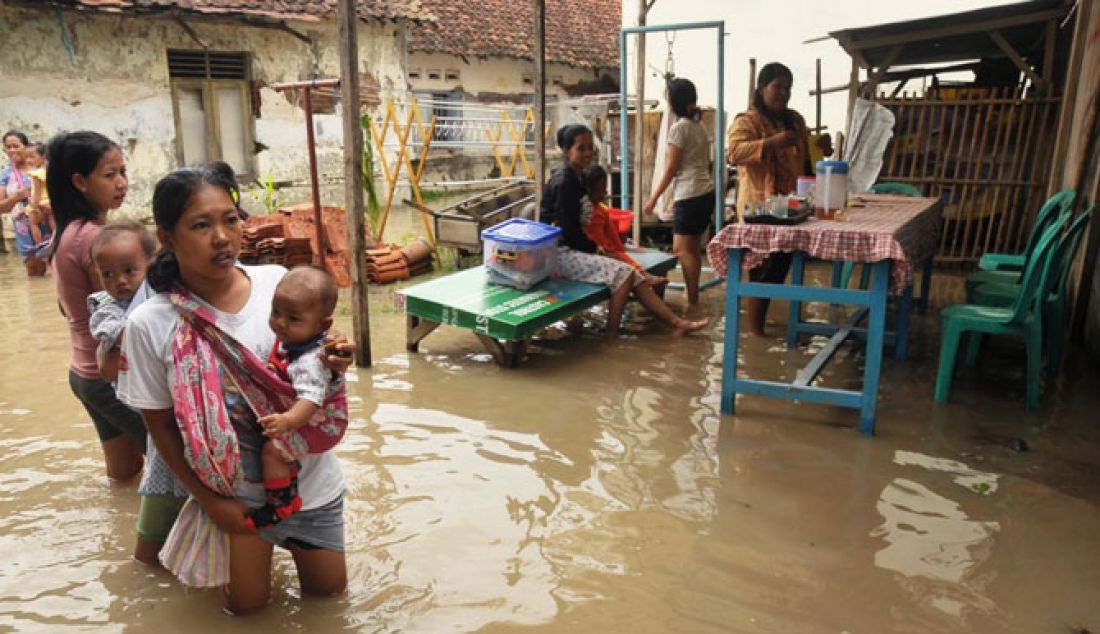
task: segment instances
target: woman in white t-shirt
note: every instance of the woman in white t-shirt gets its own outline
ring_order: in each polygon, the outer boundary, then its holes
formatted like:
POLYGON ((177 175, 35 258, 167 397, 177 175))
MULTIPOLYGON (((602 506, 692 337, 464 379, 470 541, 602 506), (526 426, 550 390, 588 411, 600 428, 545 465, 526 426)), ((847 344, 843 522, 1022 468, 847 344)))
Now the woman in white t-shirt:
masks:
POLYGON ((673 251, 678 257, 690 306, 697 304, 702 261, 702 238, 714 216, 715 184, 711 164, 710 143, 705 129, 700 122, 701 112, 697 105, 697 90, 689 79, 676 78, 667 82, 668 106, 678 118, 669 130, 666 169, 644 208, 644 214, 652 215, 658 201, 669 185, 673 186, 673 251))
MULTIPOLYGON (((177 334, 185 332, 181 313, 166 291, 178 289, 191 295, 199 309, 211 315, 217 328, 265 360, 276 341, 268 323, 274 287, 286 270, 278 266, 241 266, 237 261, 244 226, 235 177, 229 166, 219 162, 206 168, 180 169, 161 179, 154 192, 153 211, 162 251, 151 265, 146 279, 158 293, 136 309, 129 318, 119 366, 118 396, 141 413, 158 453, 205 513, 229 538, 229 582, 224 593, 227 610, 238 613, 259 609, 269 601, 273 544, 289 549, 295 561, 303 593, 333 596, 346 588, 343 521, 344 477, 332 451, 302 457, 299 478, 302 512, 258 533, 246 523, 248 510, 265 504, 259 455, 262 439, 254 414, 219 362, 224 413, 239 445, 239 478, 228 477, 233 495, 221 495, 197 474, 184 454, 194 440, 178 407, 179 381, 204 368, 187 365, 192 359, 179 356, 184 347, 177 334), (176 374, 177 367, 189 367, 189 373, 176 374)), ((351 359, 331 354, 324 361, 337 372, 346 369, 351 359)), ((354 351, 354 343, 339 346, 341 352, 354 351)), ((220 410, 219 402, 205 406, 220 410)))

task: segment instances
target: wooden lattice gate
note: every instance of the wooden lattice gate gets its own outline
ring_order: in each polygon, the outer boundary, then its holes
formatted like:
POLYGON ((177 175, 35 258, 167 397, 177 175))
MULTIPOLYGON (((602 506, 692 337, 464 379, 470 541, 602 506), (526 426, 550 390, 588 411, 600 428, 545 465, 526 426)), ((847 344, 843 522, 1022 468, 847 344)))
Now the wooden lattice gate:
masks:
POLYGON ((875 100, 895 113, 894 136, 887 149, 879 181, 905 182, 917 186, 925 195, 943 197, 944 223, 936 259, 942 263, 971 264, 987 251, 1016 252, 1023 250, 1032 221, 1046 196, 1059 97, 1024 97, 1018 88, 941 88, 921 96, 905 94, 891 98, 883 96, 875 100))

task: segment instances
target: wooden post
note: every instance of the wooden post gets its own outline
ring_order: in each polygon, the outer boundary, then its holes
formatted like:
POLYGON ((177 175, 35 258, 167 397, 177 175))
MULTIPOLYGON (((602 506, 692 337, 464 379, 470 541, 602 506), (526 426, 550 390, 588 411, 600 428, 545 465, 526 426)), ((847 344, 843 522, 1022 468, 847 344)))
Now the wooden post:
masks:
POLYGON ((314 264, 322 268, 325 266, 325 255, 328 250, 325 238, 321 205, 320 201, 315 137, 314 132, 311 85, 303 88, 309 169, 311 189, 311 199, 314 213, 315 231, 317 250, 314 254, 314 264))
POLYGON ((816 58, 815 88, 815 133, 820 134, 822 129, 821 118, 822 103, 821 58, 816 58))
POLYGON ((546 116, 545 79, 545 0, 533 0, 534 4, 535 24, 534 78, 535 92, 535 153, 536 215, 541 208, 543 189, 545 178, 545 138, 546 116))
POLYGON ((755 57, 749 59, 749 76, 747 102, 747 108, 751 108, 754 102, 757 78, 757 61, 755 57))
POLYGON ((361 170, 364 138, 360 122, 360 111, 357 33, 358 19, 355 0, 340 0, 338 8, 339 32, 340 37, 341 97, 343 116, 345 198, 350 263, 353 336, 357 344, 355 363, 360 367, 369 367, 372 363, 370 339, 369 314, 364 228, 364 178, 361 170))
MULTIPOLYGON (((849 92, 848 99, 846 123, 844 132, 845 142, 847 142, 851 132, 854 107, 859 96, 859 78, 860 66, 857 58, 853 55, 848 91, 849 92)), ((838 147, 838 159, 843 160, 844 155, 848 154, 848 148, 838 147)))
MULTIPOLYGON (((638 33, 636 43, 635 68, 635 78, 637 99, 633 169, 633 205, 635 213, 632 237, 635 245, 641 245, 641 217, 644 206, 648 199, 648 195, 643 195, 643 187, 642 183, 645 130, 644 104, 645 98, 645 53, 646 33, 638 33)), ((639 7, 638 20, 638 27, 646 26, 646 18, 649 7, 647 0, 638 0, 639 7)), ((628 117, 628 104, 621 104, 621 116, 628 117)))

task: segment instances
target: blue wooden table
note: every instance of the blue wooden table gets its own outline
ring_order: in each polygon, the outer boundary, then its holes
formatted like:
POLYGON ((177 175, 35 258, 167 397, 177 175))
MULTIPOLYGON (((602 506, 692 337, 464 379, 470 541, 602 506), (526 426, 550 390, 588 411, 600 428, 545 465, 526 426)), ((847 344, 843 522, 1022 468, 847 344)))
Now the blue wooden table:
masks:
POLYGON ((925 261, 933 253, 940 209, 935 199, 917 199, 888 208, 877 208, 873 198, 867 208, 849 211, 849 223, 812 219, 799 227, 727 226, 708 246, 708 254, 719 271, 728 271, 726 286, 726 328, 720 405, 723 413, 734 414, 737 393, 854 408, 860 411, 859 430, 866 435, 874 433, 884 348, 891 345, 896 359, 906 358, 910 315, 913 303, 912 275, 913 263, 925 261), (824 335, 831 339, 789 383, 740 377, 737 373, 740 324, 740 304, 742 296, 787 300, 790 308, 785 341, 790 347, 796 346, 800 335, 824 335), (851 338, 865 342, 865 361, 862 390, 821 387, 812 384, 843 342, 851 338), (858 261, 871 267, 870 284, 866 290, 839 288, 835 266, 831 288, 805 285, 805 264, 808 255, 821 259, 858 261), (790 284, 741 281, 742 264, 752 255, 757 264, 764 253, 779 251, 792 252, 790 284), (840 324, 805 323, 800 317, 804 301, 857 306, 857 310, 840 324), (897 302, 897 317, 894 331, 887 331, 886 314, 891 297, 897 302))

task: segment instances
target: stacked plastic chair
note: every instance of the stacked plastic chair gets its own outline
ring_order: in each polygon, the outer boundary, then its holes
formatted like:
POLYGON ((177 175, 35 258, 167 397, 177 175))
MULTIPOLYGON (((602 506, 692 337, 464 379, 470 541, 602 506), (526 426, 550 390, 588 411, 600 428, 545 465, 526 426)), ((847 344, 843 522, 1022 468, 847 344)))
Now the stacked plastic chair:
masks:
POLYGON ((939 365, 935 390, 935 400, 942 403, 948 400, 960 342, 965 333, 972 336, 967 360, 975 361, 981 335, 991 334, 1015 336, 1024 340, 1026 355, 1026 404, 1029 409, 1038 408, 1040 395, 1043 337, 1043 304, 1053 287, 1057 271, 1056 252, 1069 235, 1063 236, 1062 231, 1068 220, 1068 215, 1062 214, 1043 230, 1027 260, 1019 280, 1019 291, 1008 307, 990 306, 969 303, 950 306, 942 311, 943 331, 939 365))
MULTIPOLYGON (((1042 324, 1047 354, 1047 378, 1053 380, 1061 363, 1064 352, 1064 340, 1063 325, 1065 321, 1067 284, 1072 267, 1078 253, 1095 207, 1075 217, 1059 241, 1054 253, 1049 287, 1042 299, 1042 324)), ((1022 291, 1020 283, 988 282, 975 287, 968 302, 988 306, 1010 306, 1022 291)), ((972 339, 968 352, 967 360, 971 366, 975 362, 980 341, 972 339)))
POLYGON ((1058 192, 1045 202, 1038 214, 1024 251, 1019 254, 989 253, 983 255, 979 262, 979 271, 969 275, 966 282, 967 298, 968 303, 972 302, 972 290, 983 283, 1017 283, 1033 252, 1040 237, 1053 222, 1069 213, 1075 200, 1075 192, 1069 188, 1058 192))

